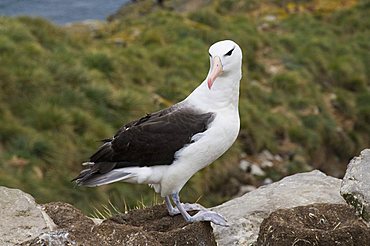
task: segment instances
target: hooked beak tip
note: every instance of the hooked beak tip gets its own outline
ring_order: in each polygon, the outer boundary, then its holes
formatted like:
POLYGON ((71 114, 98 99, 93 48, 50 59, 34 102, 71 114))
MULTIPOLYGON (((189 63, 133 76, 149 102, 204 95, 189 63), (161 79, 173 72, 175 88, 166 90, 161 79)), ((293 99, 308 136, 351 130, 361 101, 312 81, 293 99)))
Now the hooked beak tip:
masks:
POLYGON ((209 78, 207 82, 209 82, 207 84, 209 89, 210 91, 213 84, 213 81, 209 78))

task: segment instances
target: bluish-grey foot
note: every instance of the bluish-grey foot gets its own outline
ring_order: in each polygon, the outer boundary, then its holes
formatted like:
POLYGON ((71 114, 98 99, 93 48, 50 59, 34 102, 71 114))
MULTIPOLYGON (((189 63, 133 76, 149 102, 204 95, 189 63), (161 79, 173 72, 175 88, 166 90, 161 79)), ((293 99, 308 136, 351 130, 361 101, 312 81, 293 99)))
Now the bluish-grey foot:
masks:
POLYGON ((221 226, 228 226, 226 219, 218 213, 208 210, 201 206, 197 204, 182 204, 179 197, 178 193, 174 193, 173 195, 172 193, 172 199, 176 206, 176 208, 172 207, 172 205, 169 197, 166 197, 166 204, 168 209, 170 213, 172 212, 179 211, 187 222, 208 221, 221 226), (192 216, 188 214, 186 209, 184 208, 194 208, 195 205, 197 208, 201 208, 199 212, 196 214, 192 216))
POLYGON ((213 223, 217 225, 224 226, 226 227, 229 226, 225 218, 221 215, 215 212, 207 210, 202 210, 204 211, 199 211, 198 213, 194 215, 189 218, 189 222, 204 221, 208 221, 213 223))
MULTIPOLYGON (((194 204, 188 203, 181 203, 181 204, 185 211, 200 211, 207 210, 206 208, 199 204, 195 203, 194 204)), ((173 207, 170 201, 170 199, 167 195, 167 197, 165 197, 165 201, 167 208, 168 211, 170 216, 173 216, 181 213, 177 207, 173 207)))

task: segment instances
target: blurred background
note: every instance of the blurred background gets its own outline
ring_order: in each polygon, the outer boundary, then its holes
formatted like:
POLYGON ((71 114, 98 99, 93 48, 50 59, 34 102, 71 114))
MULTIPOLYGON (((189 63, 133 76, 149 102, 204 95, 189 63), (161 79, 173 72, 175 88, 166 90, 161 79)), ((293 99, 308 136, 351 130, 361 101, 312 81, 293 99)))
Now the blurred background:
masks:
POLYGON ((99 140, 112 136, 121 125, 151 112, 159 110, 183 99, 204 80, 209 68, 208 47, 215 42, 224 39, 232 39, 240 45, 244 53, 240 100, 241 131, 238 140, 226 154, 213 164, 195 175, 181 192, 183 200, 212 206, 294 173, 318 169, 331 176, 342 177, 350 159, 370 145, 370 24, 369 20, 370 2, 362 0, 226 0, 108 1, 0 0, 0 185, 20 189, 33 195, 39 203, 54 201, 68 202, 88 213, 110 203, 121 210, 163 201, 146 185, 115 184, 94 188, 75 187, 70 181, 82 168, 80 164, 88 159, 100 144, 99 140))

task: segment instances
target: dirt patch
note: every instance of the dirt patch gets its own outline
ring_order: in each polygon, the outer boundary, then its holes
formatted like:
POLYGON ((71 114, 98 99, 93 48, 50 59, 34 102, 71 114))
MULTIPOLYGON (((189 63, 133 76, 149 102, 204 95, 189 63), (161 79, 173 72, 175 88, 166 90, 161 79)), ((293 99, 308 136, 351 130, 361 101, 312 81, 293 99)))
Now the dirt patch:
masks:
POLYGON ((186 223, 181 215, 172 217, 168 215, 164 205, 159 205, 141 210, 133 210, 125 214, 118 215, 97 225, 80 211, 69 204, 58 202, 43 205, 46 212, 53 220, 58 227, 56 231, 44 234, 33 240, 23 243, 22 245, 111 245, 146 245, 150 246, 165 245, 216 245, 212 228, 208 222, 199 222, 190 224, 186 223))
POLYGON ((355 210, 347 205, 341 204, 311 204, 313 205, 301 206, 289 209, 281 209, 274 212, 261 223, 257 245, 273 245, 275 246, 284 245, 369 245, 370 239, 370 230, 363 221, 356 215, 355 210))
MULTIPOLYGON (((126 214, 117 215, 110 219, 110 222, 117 223, 121 225, 127 225, 141 228, 152 236, 162 245, 216 245, 212 228, 209 222, 200 222, 188 224, 181 215, 174 216, 172 217, 168 215, 165 205, 157 205, 152 207, 141 210, 133 210, 126 214)), ((194 214, 195 212, 190 212, 190 214, 194 214)))

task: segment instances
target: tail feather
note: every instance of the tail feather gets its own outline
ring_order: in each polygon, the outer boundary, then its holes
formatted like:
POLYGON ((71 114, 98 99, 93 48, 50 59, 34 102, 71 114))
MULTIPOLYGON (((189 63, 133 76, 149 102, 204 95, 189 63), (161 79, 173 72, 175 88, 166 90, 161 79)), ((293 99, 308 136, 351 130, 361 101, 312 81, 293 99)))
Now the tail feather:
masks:
POLYGON ((132 174, 128 172, 123 170, 123 168, 115 169, 112 170, 108 172, 103 173, 98 171, 94 166, 94 165, 89 164, 89 168, 82 170, 78 176, 71 181, 75 181, 77 185, 82 186, 93 187, 111 183, 127 179, 132 177, 133 175, 132 174))
POLYGON ((76 180, 77 184, 80 185, 89 187, 93 187, 108 184, 115 182, 124 180, 129 178, 132 177, 132 174, 124 172, 120 171, 122 170, 117 169, 105 174, 96 174, 87 179, 82 181, 76 180))

